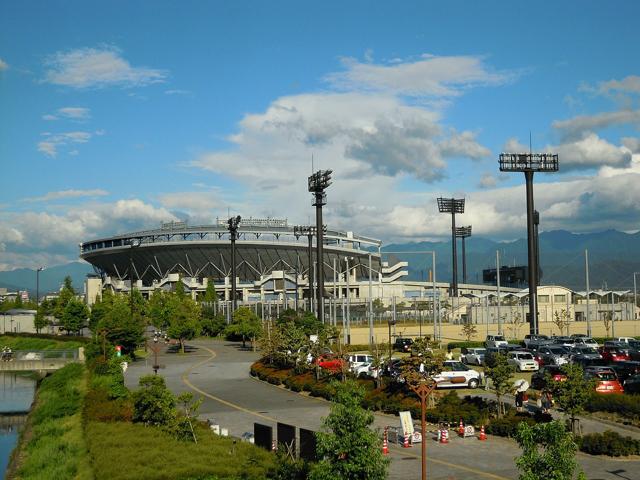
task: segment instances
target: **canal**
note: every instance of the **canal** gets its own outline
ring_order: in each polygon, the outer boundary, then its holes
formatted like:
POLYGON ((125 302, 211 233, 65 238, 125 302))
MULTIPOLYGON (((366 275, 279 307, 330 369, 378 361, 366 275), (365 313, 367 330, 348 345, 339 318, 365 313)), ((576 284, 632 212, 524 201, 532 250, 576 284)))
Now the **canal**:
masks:
POLYGON ((7 467, 11 453, 15 446, 18 438, 19 432, 26 418, 26 414, 29 410, 34 398, 36 387, 36 379, 33 373, 18 373, 0 372, 0 471, 3 477, 7 467))

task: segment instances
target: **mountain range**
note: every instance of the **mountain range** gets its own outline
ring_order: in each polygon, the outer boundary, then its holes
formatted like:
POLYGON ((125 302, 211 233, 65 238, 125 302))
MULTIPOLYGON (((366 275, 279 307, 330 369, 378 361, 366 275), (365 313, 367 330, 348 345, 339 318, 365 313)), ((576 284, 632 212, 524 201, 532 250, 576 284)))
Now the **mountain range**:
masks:
MULTIPOLYGON (((611 230, 596 233, 576 234, 566 231, 558 230, 541 233, 539 238, 540 260, 542 272, 541 285, 558 284, 577 290, 585 290, 585 250, 588 250, 590 285, 592 289, 601 287, 615 290, 632 289, 634 272, 640 272, 640 232, 632 234, 611 230)), ((485 238, 472 236, 466 239, 467 273, 468 283, 482 283, 482 270, 496 267, 496 251, 500 252, 502 266, 527 265, 527 241, 523 239, 507 242, 498 242, 485 238)), ((416 242, 400 244, 390 244, 383 247, 382 251, 404 252, 391 254, 395 259, 409 261, 409 279, 428 280, 432 263, 431 254, 417 252, 436 251, 436 275, 438 281, 450 281, 452 274, 451 246, 450 242, 416 242)), ((47 268, 40 273, 40 293, 58 291, 66 274, 70 276, 76 289, 81 291, 86 275, 94 272, 92 266, 83 262, 74 262, 47 268)), ((0 271, 0 286, 13 290, 28 290, 35 294, 36 286, 36 271, 31 269, 22 268, 10 271, 0 271)), ((458 240, 458 281, 462 284, 462 251, 458 240)))

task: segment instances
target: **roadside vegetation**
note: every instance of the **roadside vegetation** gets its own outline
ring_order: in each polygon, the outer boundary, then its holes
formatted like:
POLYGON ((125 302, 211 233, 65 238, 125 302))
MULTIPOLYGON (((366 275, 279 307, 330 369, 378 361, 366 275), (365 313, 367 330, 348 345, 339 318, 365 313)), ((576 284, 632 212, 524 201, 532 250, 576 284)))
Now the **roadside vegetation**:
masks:
POLYGON ((87 342, 84 338, 70 337, 63 337, 51 335, 11 334, 0 335, 0 347, 7 346, 13 350, 70 350, 85 346, 87 342))

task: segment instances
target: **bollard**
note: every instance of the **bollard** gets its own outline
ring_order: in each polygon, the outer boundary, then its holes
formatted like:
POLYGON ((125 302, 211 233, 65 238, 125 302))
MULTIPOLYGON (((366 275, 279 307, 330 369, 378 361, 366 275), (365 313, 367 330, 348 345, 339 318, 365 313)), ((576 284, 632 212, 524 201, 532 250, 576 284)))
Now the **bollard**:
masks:
POLYGON ((487 437, 485 433, 484 425, 482 425, 480 430, 479 439, 479 440, 483 441, 487 439, 487 437))
POLYGON ((441 434, 440 443, 444 444, 448 444, 449 443, 448 436, 448 430, 443 428, 441 432, 441 434))
POLYGON ((461 417, 458 429, 458 432, 459 436, 464 437, 465 430, 462 418, 461 417))
POLYGON ((384 431, 383 442, 383 446, 382 451, 383 455, 387 455, 389 454, 388 441, 388 427, 385 427, 384 431))
POLYGON ((403 448, 409 448, 412 446, 409 443, 409 436, 410 435, 406 434, 404 436, 403 448))

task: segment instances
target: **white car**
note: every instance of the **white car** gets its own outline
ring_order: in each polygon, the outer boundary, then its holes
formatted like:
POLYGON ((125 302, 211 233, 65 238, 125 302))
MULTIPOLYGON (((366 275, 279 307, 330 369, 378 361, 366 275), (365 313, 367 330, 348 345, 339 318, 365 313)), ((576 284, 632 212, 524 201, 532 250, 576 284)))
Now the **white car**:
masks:
POLYGON ((349 356, 349 364, 352 371, 358 375, 357 369, 366 364, 370 365, 373 361, 372 355, 366 354, 353 354, 349 356))
POLYGON ((575 340, 575 346, 578 347, 584 346, 593 348, 597 348, 600 346, 599 345, 596 341, 591 338, 587 337, 576 337, 575 340))
POLYGON ((508 344, 508 343, 503 335, 487 335, 486 338, 485 343, 486 347, 491 347, 498 348, 501 346, 505 346, 505 348, 508 344))
POLYGON ((618 337, 613 339, 615 340, 613 341, 625 343, 630 343, 628 342, 633 341, 637 340, 633 337, 618 337))
POLYGON ((468 364, 480 365, 484 364, 484 361, 486 352, 486 348, 467 348, 465 352, 464 351, 462 355, 462 359, 463 363, 468 364))
POLYGON ((530 352, 513 351, 508 353, 507 360, 508 364, 515 366, 517 370, 521 372, 526 371, 539 371, 539 366, 530 352))
POLYGON ((481 376, 479 372, 470 368, 458 361, 450 360, 444 362, 442 372, 432 377, 437 383, 437 388, 461 387, 476 388, 481 384, 481 376))
POLYGON ((366 375, 371 377, 375 379, 378 377, 379 369, 377 368, 373 368, 372 363, 364 363, 358 366, 359 367, 352 368, 353 373, 358 377, 362 375, 366 375))

